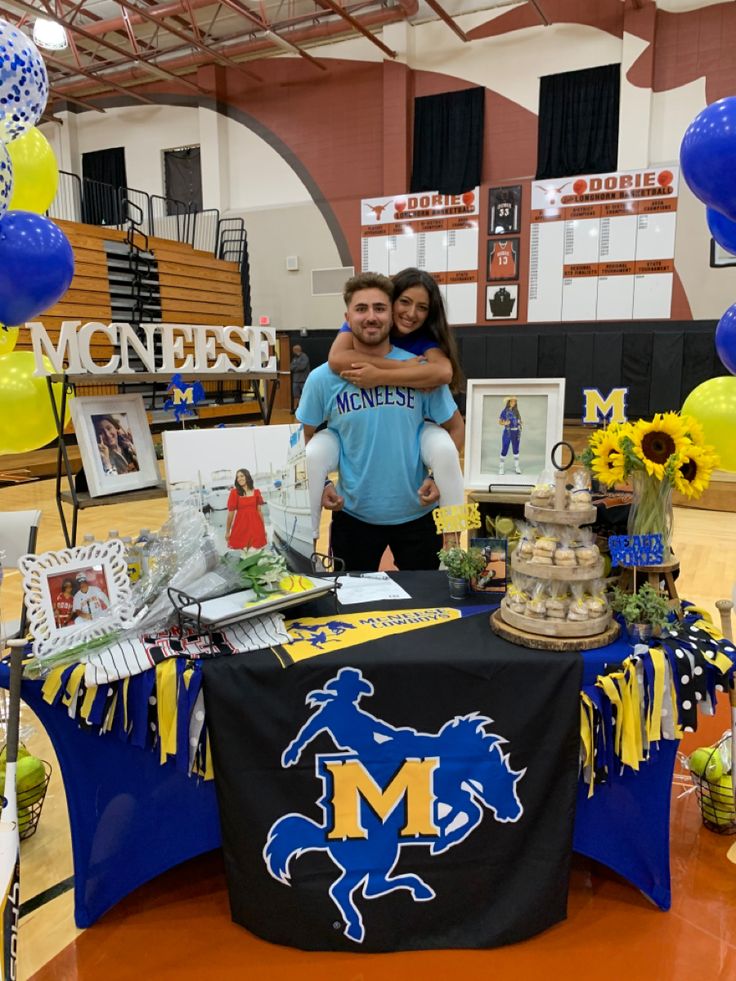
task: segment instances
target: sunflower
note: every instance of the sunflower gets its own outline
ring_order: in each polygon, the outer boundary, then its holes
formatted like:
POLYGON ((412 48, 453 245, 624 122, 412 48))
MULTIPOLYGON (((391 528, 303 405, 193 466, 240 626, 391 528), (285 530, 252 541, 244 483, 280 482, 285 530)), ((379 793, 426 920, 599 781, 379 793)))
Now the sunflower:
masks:
POLYGON ((590 440, 591 457, 590 468, 594 476, 608 487, 624 479, 624 460, 621 450, 620 439, 622 427, 612 426, 607 429, 596 432, 590 440))
POLYGON ((651 422, 640 420, 631 427, 630 436, 633 451, 643 464, 648 474, 659 480, 663 480, 665 464, 672 455, 683 451, 693 443, 688 439, 686 425, 676 412, 656 413, 651 422))
POLYGON ((714 469, 719 463, 718 457, 710 451, 710 447, 702 447, 692 444, 677 456, 673 472, 674 483, 675 489, 691 499, 699 498, 707 487, 714 469))
POLYGON ((702 448, 705 447, 705 437, 700 423, 693 416, 685 414, 680 417, 686 428, 688 438, 697 446, 702 448))

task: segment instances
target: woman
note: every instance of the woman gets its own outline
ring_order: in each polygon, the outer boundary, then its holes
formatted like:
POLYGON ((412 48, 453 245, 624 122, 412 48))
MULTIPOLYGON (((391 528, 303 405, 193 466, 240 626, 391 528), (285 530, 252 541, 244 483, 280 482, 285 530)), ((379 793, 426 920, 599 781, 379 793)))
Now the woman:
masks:
POLYGON ((100 456, 104 472, 110 474, 123 474, 139 471, 137 457, 132 438, 112 416, 108 415, 94 417, 94 426, 100 456))
POLYGON ((72 579, 67 578, 62 581, 61 589, 54 600, 53 605, 53 609, 55 620, 57 627, 64 627, 70 624, 73 619, 73 595, 74 585, 72 579))
MULTIPOLYGON (((394 285, 392 344, 416 355, 409 361, 362 355, 356 361, 351 330, 345 323, 332 345, 328 360, 330 368, 344 379, 362 388, 384 384, 409 386, 427 390, 447 383, 453 391, 461 390, 463 379, 454 338, 450 331, 441 294, 434 278, 423 270, 408 268, 392 277, 394 285)), ((463 505, 465 501, 463 477, 457 453, 462 449, 461 436, 456 447, 445 429, 426 421, 420 436, 421 457, 426 467, 431 470, 440 493, 440 506, 463 505)), ((339 444, 336 436, 327 428, 315 434, 307 445, 307 460, 313 540, 318 538, 321 513, 321 499, 327 475, 338 467, 339 444)))
POLYGON ((229 549, 260 548, 268 543, 261 509, 264 503, 260 491, 254 488, 252 477, 247 469, 242 468, 237 470, 233 487, 230 492, 227 506, 228 512, 225 536, 229 549))
POLYGON ((516 474, 521 474, 519 455, 520 447, 520 437, 522 429, 522 422, 516 398, 512 397, 507 399, 504 407, 499 416, 499 423, 503 428, 498 475, 503 475, 505 471, 505 461, 510 447, 513 451, 514 469, 516 474))

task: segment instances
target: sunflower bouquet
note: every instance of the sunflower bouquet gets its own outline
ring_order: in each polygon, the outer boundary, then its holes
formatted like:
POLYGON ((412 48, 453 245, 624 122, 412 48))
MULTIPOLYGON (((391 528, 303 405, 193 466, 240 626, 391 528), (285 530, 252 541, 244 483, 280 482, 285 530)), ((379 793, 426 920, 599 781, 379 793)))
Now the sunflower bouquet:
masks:
POLYGON ((698 499, 708 486, 713 470, 719 462, 712 446, 706 445, 700 425, 693 417, 675 412, 657 413, 651 421, 643 420, 614 425, 593 434, 582 457, 583 462, 597 480, 609 487, 619 482, 631 481, 633 497, 628 530, 630 534, 662 534, 666 552, 670 543, 672 518, 671 497, 673 488, 692 499, 698 499))

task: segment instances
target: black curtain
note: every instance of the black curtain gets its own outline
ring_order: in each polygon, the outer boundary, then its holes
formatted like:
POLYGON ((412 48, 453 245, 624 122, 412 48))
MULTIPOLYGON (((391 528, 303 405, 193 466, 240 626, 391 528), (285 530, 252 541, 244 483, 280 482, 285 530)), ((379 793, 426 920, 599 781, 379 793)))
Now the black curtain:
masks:
POLYGON ((562 177, 585 173, 602 173, 616 170, 618 162, 619 97, 620 91, 620 64, 606 66, 542 77, 540 81, 540 96, 538 126, 538 163, 536 179, 562 177))
POLYGON ((121 222, 120 188, 127 188, 127 182, 124 147, 116 147, 82 154, 83 197, 82 221, 89 224, 116 225, 121 222))
POLYGON ((484 124, 485 89, 480 87, 415 99, 413 155, 413 163, 410 192, 435 191, 446 194, 458 194, 471 189, 480 184, 481 176, 484 124))
MULTIPOLYGON (((164 156, 166 198, 190 205, 190 211, 202 212, 203 198, 202 188, 200 146, 195 146, 180 149, 165 151, 164 156)), ((177 213, 175 209, 168 208, 167 214, 177 213)))

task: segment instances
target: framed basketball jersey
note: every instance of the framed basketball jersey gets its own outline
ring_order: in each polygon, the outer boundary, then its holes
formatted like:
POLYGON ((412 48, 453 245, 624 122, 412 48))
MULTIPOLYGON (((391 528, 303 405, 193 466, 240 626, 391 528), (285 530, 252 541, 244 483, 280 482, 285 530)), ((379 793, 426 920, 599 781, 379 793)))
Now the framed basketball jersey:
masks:
POLYGON ((521 185, 491 188, 489 194, 489 217, 488 234, 492 235, 518 233, 520 228, 521 185))
POLYGON ((516 237, 505 239, 496 239, 488 241, 487 279, 491 281, 500 280, 514 280, 518 278, 519 262, 519 247, 520 239, 516 237))

